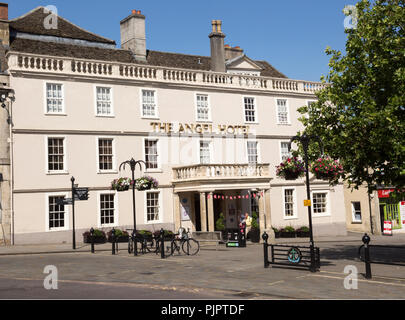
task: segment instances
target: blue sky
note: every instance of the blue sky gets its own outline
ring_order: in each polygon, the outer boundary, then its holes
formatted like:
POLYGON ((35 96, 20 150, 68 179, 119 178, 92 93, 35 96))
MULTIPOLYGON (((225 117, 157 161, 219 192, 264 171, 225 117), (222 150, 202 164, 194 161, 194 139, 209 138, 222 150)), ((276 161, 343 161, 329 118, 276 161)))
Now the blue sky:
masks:
POLYGON ((211 30, 211 20, 223 20, 223 31, 226 35, 225 43, 243 48, 249 57, 256 60, 265 60, 292 79, 319 81, 320 77, 327 74, 329 58, 324 52, 327 46, 344 51, 346 39, 343 25, 345 17, 342 11, 346 5, 354 5, 356 0, 292 0, 288 1, 260 0, 243 1, 239 0, 206 0, 202 1, 186 0, 139 0, 135 1, 125 0, 100 0, 96 1, 62 0, 45 1, 35 0, 14 0, 9 2, 9 19, 15 18, 38 6, 55 5, 58 10, 58 14, 83 28, 116 41, 120 47, 120 31, 119 22, 131 13, 132 9, 141 10, 146 17, 147 48, 153 50, 210 56, 210 48, 208 35, 211 30))

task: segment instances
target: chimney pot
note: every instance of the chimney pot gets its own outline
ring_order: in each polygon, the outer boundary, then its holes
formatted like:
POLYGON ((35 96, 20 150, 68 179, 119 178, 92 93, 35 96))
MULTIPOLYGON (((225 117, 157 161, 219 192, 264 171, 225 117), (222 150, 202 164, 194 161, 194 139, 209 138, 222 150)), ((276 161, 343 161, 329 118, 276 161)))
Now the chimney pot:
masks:
POLYGON ((0 20, 8 20, 8 4, 6 3, 0 3, 0 20))

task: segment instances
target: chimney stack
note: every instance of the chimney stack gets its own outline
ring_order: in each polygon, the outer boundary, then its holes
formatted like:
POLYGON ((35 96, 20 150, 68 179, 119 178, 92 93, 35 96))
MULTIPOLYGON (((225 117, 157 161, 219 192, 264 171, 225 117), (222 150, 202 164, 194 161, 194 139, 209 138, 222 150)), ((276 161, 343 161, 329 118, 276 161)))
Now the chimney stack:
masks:
POLYGON ((209 35, 211 47, 211 70, 217 72, 226 72, 225 63, 225 54, 224 39, 226 36, 222 32, 222 22, 219 20, 212 20, 212 33, 209 35))
POLYGON ((232 47, 228 45, 225 45, 225 57, 226 61, 231 60, 235 58, 243 55, 244 54, 244 50, 239 47, 240 46, 232 47))
POLYGON ((130 50, 135 55, 135 59, 146 62, 146 46, 145 23, 145 16, 141 14, 141 10, 132 10, 131 15, 124 19, 120 22, 121 38, 121 48, 125 50, 130 50))
POLYGON ((8 20, 8 4, 6 3, 0 3, 0 20, 8 20))

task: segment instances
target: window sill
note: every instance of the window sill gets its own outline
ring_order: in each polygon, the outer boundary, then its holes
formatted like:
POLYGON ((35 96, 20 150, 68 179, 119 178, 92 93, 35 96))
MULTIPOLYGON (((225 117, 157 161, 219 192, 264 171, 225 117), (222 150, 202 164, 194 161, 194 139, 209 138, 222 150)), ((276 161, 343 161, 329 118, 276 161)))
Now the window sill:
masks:
POLYGON ((161 169, 147 169, 146 168, 145 173, 163 173, 163 170, 161 169))
POLYGON ((296 220, 299 218, 296 216, 292 217, 288 217, 284 216, 284 220, 296 220))
POLYGON ((331 217, 331 214, 330 213, 320 214, 316 214, 312 213, 312 217, 314 218, 318 218, 319 216, 319 218, 324 217, 331 217))
POLYGON ((94 115, 98 118, 115 118, 115 115, 96 115, 98 114, 94 115))
POLYGON ((364 223, 361 221, 352 221, 351 225, 352 224, 359 225, 364 223))
POLYGON ((63 172, 46 172, 46 175, 52 176, 63 175, 69 175, 69 172, 65 171, 61 171, 63 172))
POLYGON ((118 174, 118 171, 114 170, 109 170, 111 171, 97 171, 97 174, 103 175, 103 174, 107 175, 108 174, 118 174))
POLYGON ((158 116, 155 117, 151 116, 141 116, 141 119, 146 120, 158 120, 161 118, 158 116))
POLYGON ((58 116, 65 117, 68 115, 65 113, 47 113, 43 114, 46 116, 50 116, 50 117, 54 116, 56 117, 58 116))
POLYGON ((290 123, 277 123, 278 126, 292 126, 292 124, 290 123))

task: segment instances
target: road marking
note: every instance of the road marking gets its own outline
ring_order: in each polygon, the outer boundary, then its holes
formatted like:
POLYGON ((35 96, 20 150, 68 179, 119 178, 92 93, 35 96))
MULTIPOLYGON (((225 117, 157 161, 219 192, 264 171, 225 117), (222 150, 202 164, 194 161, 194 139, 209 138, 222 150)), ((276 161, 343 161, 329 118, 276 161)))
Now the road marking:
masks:
MULTIPOLYGON (((385 282, 372 280, 358 279, 358 281, 362 282, 366 282, 372 284, 381 284, 394 286, 398 286, 405 287, 405 284, 401 284, 385 282)), ((344 278, 338 277, 329 276, 323 275, 311 275, 309 276, 316 277, 329 278, 333 279, 344 280, 344 278)))
POLYGON ((283 280, 282 280, 280 281, 275 282, 271 283, 268 283, 269 287, 270 286, 277 284, 286 282, 283 280))

